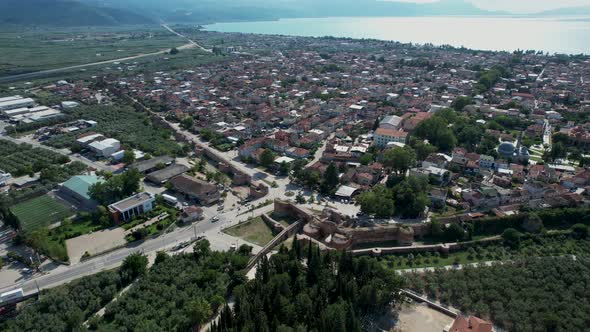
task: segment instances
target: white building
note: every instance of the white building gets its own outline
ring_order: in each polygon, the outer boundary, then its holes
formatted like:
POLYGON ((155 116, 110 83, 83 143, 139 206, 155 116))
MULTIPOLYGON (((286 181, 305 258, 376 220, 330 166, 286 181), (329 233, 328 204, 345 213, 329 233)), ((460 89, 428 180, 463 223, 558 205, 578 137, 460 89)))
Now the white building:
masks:
POLYGON ((406 143, 408 133, 399 130, 382 128, 378 128, 375 132, 373 138, 374 136, 374 141, 376 146, 381 147, 386 147, 389 142, 406 143))
POLYGON ((0 112, 3 112, 9 110, 26 107, 31 107, 35 105, 35 101, 33 99, 29 98, 23 98, 19 96, 15 96, 11 97, 8 97, 0 99, 0 112))
POLYGON ((64 101, 60 103, 62 104, 61 105, 62 109, 70 109, 75 108, 79 106, 79 103, 74 101, 64 101))
POLYGON ((147 192, 142 192, 137 194, 120 201, 107 206, 113 218, 116 222, 125 221, 129 220, 135 216, 138 216, 150 211, 153 209, 153 205, 155 201, 155 197, 151 194, 147 192))
POLYGON ((379 127, 380 128, 398 130, 400 129, 402 124, 403 118, 399 117, 400 116, 390 115, 392 116, 387 116, 380 122, 379 127))
POLYGON ((120 149, 120 142, 115 139, 109 138, 104 140, 92 142, 88 146, 91 150, 99 156, 104 157, 109 157, 120 149))
POLYGON ((495 160, 492 156, 484 155, 480 155, 479 163, 479 167, 481 168, 488 169, 492 169, 496 168, 496 165, 495 160))
POLYGON ((0 186, 2 186, 6 185, 7 181, 11 178, 11 174, 9 173, 3 172, 5 171, 0 170, 0 186))
POLYGON ((101 134, 96 133, 94 134, 93 134, 81 137, 76 140, 77 143, 85 147, 92 143, 92 142, 104 139, 104 136, 101 134))

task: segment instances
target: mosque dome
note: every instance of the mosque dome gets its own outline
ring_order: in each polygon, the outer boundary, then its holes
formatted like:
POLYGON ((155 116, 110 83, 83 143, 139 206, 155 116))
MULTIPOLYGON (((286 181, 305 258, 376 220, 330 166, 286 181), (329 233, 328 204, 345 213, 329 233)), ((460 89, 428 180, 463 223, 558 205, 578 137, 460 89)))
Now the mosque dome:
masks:
POLYGON ((509 142, 502 142, 498 147, 498 153, 505 156, 511 156, 513 155, 515 151, 515 147, 513 143, 509 142))

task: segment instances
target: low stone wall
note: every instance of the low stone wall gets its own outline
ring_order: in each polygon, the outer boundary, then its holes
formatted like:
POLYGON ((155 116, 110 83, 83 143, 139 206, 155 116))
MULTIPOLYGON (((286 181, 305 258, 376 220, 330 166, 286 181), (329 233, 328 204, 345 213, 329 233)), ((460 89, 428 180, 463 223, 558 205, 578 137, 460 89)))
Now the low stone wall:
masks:
POLYGON ((261 198, 265 196, 269 193, 269 187, 261 183, 257 184, 255 184, 251 183, 249 187, 249 196, 253 199, 255 200, 261 198))
POLYGON ((248 270, 252 268, 258 261, 262 256, 267 254, 271 250, 278 244, 284 241, 291 236, 299 232, 301 227, 303 224, 301 221, 297 221, 286 228, 282 231, 276 236, 266 245, 253 257, 251 258, 246 268, 248 270))
POLYGON ((282 232, 285 228, 283 225, 273 219, 265 213, 264 212, 261 216, 262 219, 265 223, 268 226, 272 229, 275 234, 282 232))
POLYGON ((293 204, 289 202, 285 202, 280 200, 274 200, 274 213, 279 216, 284 217, 290 217, 297 220, 297 219, 301 220, 305 223, 310 222, 314 219, 312 212, 305 208, 293 204))
POLYGON ((497 236, 490 238, 467 242, 453 243, 444 243, 428 245, 415 245, 403 247, 381 247, 353 250, 352 249, 352 254, 356 256, 367 255, 379 256, 389 254, 400 254, 422 252, 439 252, 445 254, 452 252, 463 250, 467 248, 480 245, 484 243, 493 243, 502 241, 501 237, 497 236))

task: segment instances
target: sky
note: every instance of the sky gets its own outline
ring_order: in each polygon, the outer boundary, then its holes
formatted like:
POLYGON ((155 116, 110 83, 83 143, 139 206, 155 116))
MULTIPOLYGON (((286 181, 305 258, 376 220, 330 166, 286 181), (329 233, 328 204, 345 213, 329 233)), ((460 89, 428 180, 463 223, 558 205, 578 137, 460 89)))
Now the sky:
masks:
MULTIPOLYGON (((491 10, 501 10, 522 13, 528 13, 566 7, 581 6, 590 6, 590 0, 471 0, 472 3, 481 8, 491 10)), ((433 2, 438 0, 400 0, 407 2, 433 2)))

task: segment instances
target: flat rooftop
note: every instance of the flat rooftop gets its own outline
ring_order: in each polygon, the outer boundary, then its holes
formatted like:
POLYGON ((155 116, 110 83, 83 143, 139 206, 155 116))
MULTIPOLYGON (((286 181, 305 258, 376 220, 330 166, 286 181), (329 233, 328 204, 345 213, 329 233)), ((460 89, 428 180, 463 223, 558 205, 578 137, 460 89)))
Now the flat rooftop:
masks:
POLYGON ((168 156, 162 156, 158 157, 154 157, 148 160, 146 160, 134 163, 131 167, 136 169, 140 172, 142 173, 146 172, 146 171, 154 168, 159 164, 166 164, 170 163, 174 161, 174 159, 168 156))
POLYGON ((137 194, 136 194, 113 204, 109 205, 109 208, 122 212, 129 210, 146 202, 154 199, 153 195, 147 192, 142 192, 137 194))

